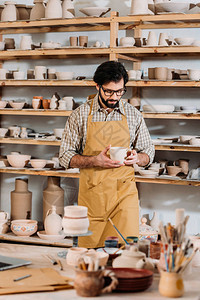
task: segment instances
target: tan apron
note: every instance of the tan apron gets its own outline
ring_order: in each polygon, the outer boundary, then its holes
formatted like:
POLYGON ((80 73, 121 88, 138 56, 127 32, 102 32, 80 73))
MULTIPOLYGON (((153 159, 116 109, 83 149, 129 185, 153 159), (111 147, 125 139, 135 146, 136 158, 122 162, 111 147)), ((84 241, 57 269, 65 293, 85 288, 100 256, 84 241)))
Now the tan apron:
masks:
MULTIPOLYGON (((105 238, 109 236, 117 236, 116 232, 108 220, 109 216, 111 218, 115 225, 123 235, 124 237, 131 236, 139 236, 139 211, 138 194, 135 182, 134 169, 132 166, 121 166, 123 167, 106 169, 98 167, 81 169, 80 174, 79 190, 78 205, 88 206, 88 215, 90 222, 89 230, 93 232, 92 236, 80 237, 78 244, 81 247, 93 248, 105 246, 104 245, 105 238)), ((88 118, 87 129, 87 135, 85 148, 82 155, 90 156, 97 155, 110 144, 113 146, 120 146, 129 148, 130 142, 130 136, 126 116, 122 115, 122 121, 92 122, 92 116, 91 114, 93 103, 92 101, 88 118)))

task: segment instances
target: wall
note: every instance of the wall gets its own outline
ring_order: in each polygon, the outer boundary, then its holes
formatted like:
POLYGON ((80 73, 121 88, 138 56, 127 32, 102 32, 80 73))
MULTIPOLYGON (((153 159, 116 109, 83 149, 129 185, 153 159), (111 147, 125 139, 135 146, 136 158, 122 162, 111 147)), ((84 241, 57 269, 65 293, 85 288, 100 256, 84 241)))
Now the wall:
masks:
MULTIPOLYGON (((198 233, 200 230, 200 219, 199 188, 195 187, 190 187, 167 185, 143 184, 138 184, 140 194, 141 208, 141 214, 150 214, 150 218, 153 211, 157 211, 161 220, 174 223, 175 217, 174 210, 179 207, 184 207, 191 217, 189 221, 188 228, 188 233, 198 233)), ((56 67, 57 71, 66 70, 71 70, 72 65, 75 73, 75 77, 80 75, 91 78, 96 68, 104 59, 86 59, 81 57, 75 60, 68 59, 64 60, 33 60, 5 62, 4 67, 8 69, 16 69, 25 70, 32 68, 36 65, 44 65, 48 67, 56 67)), ((155 104, 160 103, 166 104, 171 103, 175 104, 176 106, 193 104, 200 107, 199 100, 199 89, 163 88, 146 88, 142 90, 142 104, 149 103, 155 104)), ((39 87, 27 88, 3 88, 3 99, 25 99, 29 104, 34 95, 41 95, 49 99, 56 90, 62 96, 69 96, 73 95, 76 102, 84 102, 87 96, 95 92, 94 88, 53 87, 49 87, 37 88, 39 87)), ((199 121, 171 120, 147 120, 147 124, 151 133, 152 137, 165 136, 178 136, 182 134, 199 134, 199 121)), ((2 118, 1 127, 7 127, 16 124, 24 127, 28 127, 41 132, 52 132, 54 128, 59 128, 64 126, 67 118, 61 117, 6 116, 2 118)), ((69 45, 69 36, 89 34, 89 45, 93 45, 96 40, 103 41, 109 44, 109 32, 83 32, 79 33, 61 33, 33 34, 33 42, 48 41, 59 41, 64 45, 69 45)), ((11 150, 19 151, 30 154, 35 157, 51 159, 58 151, 58 147, 22 145, 5 145, 1 144, 1 153, 7 155, 11 150)), ((127 15, 130 10, 131 0, 102 0, 98 1, 74 0, 76 16, 84 16, 79 12, 79 8, 90 6, 105 6, 112 7, 112 10, 120 11, 120 15, 127 15)), ((47 177, 29 176, 29 188, 33 193, 33 219, 42 220, 42 191, 46 185, 47 177)), ((167 60, 154 59, 143 61, 142 68, 146 76, 148 67, 165 65, 182 69, 195 68, 200 68, 200 63, 198 58, 182 58, 167 60)), ((1 175, 2 182, 1 193, 1 209, 10 211, 10 191, 14 189, 15 176, 11 175, 1 175)), ((199 154, 195 153, 171 152, 160 152, 156 154, 156 160, 161 158, 171 160, 176 160, 179 158, 190 158, 190 168, 196 167, 200 164, 199 154)), ((70 204, 77 200, 78 186, 78 180, 74 179, 62 179, 61 184, 65 191, 65 205, 70 204)), ((166 31, 175 37, 182 36, 193 36, 198 39, 199 29, 171 29, 166 31)), ((15 39, 18 48, 20 40, 20 35, 12 35, 15 39)), ((16 3, 20 3, 33 4, 30 0, 25 1, 17 0, 16 3)), ((124 62, 127 69, 132 69, 131 64, 124 62)), ((147 37, 149 31, 143 31, 143 37, 147 37)), ((125 36, 126 32, 120 32, 118 37, 125 36)), ((131 93, 131 89, 129 88, 126 97, 130 97, 131 93)), ((157 34, 165 30, 156 30, 157 34)), ((126 35, 133 35, 132 30, 126 35)))

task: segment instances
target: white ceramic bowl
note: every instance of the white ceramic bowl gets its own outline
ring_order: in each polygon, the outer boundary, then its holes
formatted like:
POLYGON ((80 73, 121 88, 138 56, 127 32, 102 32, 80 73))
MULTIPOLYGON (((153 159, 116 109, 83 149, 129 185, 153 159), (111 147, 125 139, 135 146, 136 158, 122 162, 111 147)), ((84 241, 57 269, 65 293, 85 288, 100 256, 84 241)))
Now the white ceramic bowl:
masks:
POLYGON ((8 102, 6 101, 0 101, 0 109, 1 109, 5 108, 8 102))
POLYGON ((70 265, 74 266, 78 265, 78 259, 82 256, 88 252, 87 248, 75 247, 73 247, 69 249, 66 257, 67 264, 70 265))
POLYGON ((37 221, 35 220, 27 220, 24 219, 20 220, 15 220, 11 221, 11 229, 14 234, 20 236, 28 236, 32 235, 36 232, 38 227, 37 225, 37 221))
POLYGON ((31 159, 30 162, 32 167, 35 168, 44 168, 46 164, 46 160, 40 159, 31 159))
POLYGON ((189 10, 190 4, 189 2, 178 2, 166 1, 168 2, 163 2, 155 3, 155 9, 156 13, 162 13, 166 12, 177 13, 185 13, 189 10))
POLYGON ((62 137, 63 131, 64 133, 64 128, 55 128, 54 130, 54 134, 56 137, 61 139, 62 137))
POLYGON ((102 14, 104 14, 110 10, 110 8, 108 7, 85 7, 78 10, 87 16, 93 16, 98 17, 102 14))
POLYGON ((185 38, 181 37, 182 38, 174 38, 174 41, 179 45, 184 45, 185 46, 192 45, 193 41, 194 43, 194 38, 187 38, 189 37, 185 38))
POLYGON ((15 109, 22 109, 24 107, 25 103, 26 102, 19 102, 9 101, 10 106, 15 109))
POLYGON ((64 71, 60 72, 56 72, 57 79, 60 80, 72 80, 74 76, 74 72, 71 72, 64 71))
POLYGON ((195 146, 200 146, 200 138, 196 138, 194 137, 189 140, 189 144, 195 146))
POLYGON ((7 158, 9 163, 12 167, 19 168, 23 168, 29 161, 31 157, 30 155, 14 154, 9 154, 11 155, 7 155, 7 158))
POLYGON ((174 111, 175 107, 174 105, 143 105, 143 111, 146 112, 155 112, 160 113, 158 112, 170 113, 174 111))
POLYGON ((148 178, 153 178, 157 177, 159 172, 158 171, 148 170, 139 170, 140 175, 148 178))
POLYGON ((134 45, 135 43, 135 39, 132 37, 123 37, 121 38, 120 39, 120 45, 124 47, 127 47, 125 46, 129 47, 134 45))
POLYGON ((76 218, 87 217, 88 208, 84 206, 74 205, 70 205, 72 206, 65 206, 64 209, 64 213, 65 211, 64 215, 67 217, 72 217, 76 218))
POLYGON ((0 128, 0 138, 6 137, 5 136, 5 135, 8 131, 8 129, 6 128, 0 128))

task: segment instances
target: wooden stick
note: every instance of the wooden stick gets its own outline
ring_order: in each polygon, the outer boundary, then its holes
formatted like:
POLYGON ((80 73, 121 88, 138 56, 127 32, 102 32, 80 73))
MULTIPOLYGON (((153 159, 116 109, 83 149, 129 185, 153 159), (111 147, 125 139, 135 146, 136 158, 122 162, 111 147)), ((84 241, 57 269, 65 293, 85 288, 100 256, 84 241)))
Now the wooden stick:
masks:
POLYGON ((124 241, 128 246, 129 244, 120 232, 116 227, 110 218, 108 218, 108 219, 116 231, 124 241))

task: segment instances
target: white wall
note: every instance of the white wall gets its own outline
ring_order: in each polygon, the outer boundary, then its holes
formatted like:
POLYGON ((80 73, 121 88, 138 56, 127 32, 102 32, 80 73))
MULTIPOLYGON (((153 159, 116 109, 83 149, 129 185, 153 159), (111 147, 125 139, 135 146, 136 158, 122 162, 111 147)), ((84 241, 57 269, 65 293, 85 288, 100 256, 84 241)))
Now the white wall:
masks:
MULTIPOLYGON (((156 210, 159 214, 161 221, 174 223, 174 210, 179 207, 184 207, 191 217, 189 221, 188 228, 188 233, 196 233, 200 232, 200 206, 199 201, 200 195, 198 187, 148 184, 142 184, 138 184, 142 209, 141 212, 152 216, 152 212, 156 210)), ((96 68, 104 60, 99 58, 87 59, 83 56, 78 59, 54 60, 41 60, 11 61, 5 62, 4 67, 12 70, 16 69, 25 70, 32 68, 36 65, 44 65, 48 67, 56 67, 57 70, 71 70, 72 65, 76 76, 81 75, 91 78, 96 68)), ((191 88, 186 89, 182 88, 144 88, 142 92, 142 104, 147 103, 161 103, 165 104, 172 103, 177 106, 193 104, 200 108, 199 97, 199 89, 191 88)), ((80 102, 85 101, 87 95, 95 92, 95 88, 52 87, 34 88, 3 88, 3 99, 25 99, 31 105, 31 100, 34 95, 41 95, 49 99, 56 90, 62 96, 74 96, 75 101, 80 102)), ((163 136, 178 136, 182 134, 200 134, 199 131, 200 126, 199 121, 173 120, 146 120, 152 137, 163 136)), ((28 127, 38 131, 53 131, 53 128, 59 128, 64 126, 66 119, 63 117, 2 116, 1 127, 7 127, 16 124, 24 127, 28 127)), ((64 45, 69 45, 69 36, 89 34, 89 45, 92 45, 96 40, 105 41, 108 45, 109 41, 109 32, 93 32, 69 33, 64 33, 32 34, 34 42, 55 40, 53 41, 59 41, 64 45)), ((159 59, 146 60, 141 66, 146 76, 148 67, 165 65, 182 69, 195 68, 200 68, 200 62, 198 57, 187 57, 189 58, 159 59)), ((126 15, 130 12, 131 0, 100 0, 96 1, 88 0, 74 0, 76 16, 84 16, 79 12, 79 8, 90 6, 105 6, 112 7, 112 10, 120 11, 120 15, 126 15)), ((35 157, 51 159, 59 149, 53 146, 7 145, 1 144, 1 153, 6 155, 14 149, 23 153, 28 153, 35 157)), ((33 213, 32 215, 34 219, 42 220, 42 191, 46 184, 47 178, 38 176, 29 176, 29 188, 33 193, 33 213)), ((11 175, 1 175, 2 182, 1 189, 1 210, 10 211, 10 191, 14 189, 15 176, 11 175)), ((156 159, 165 158, 172 161, 181 158, 190 158, 190 168, 197 167, 200 162, 200 157, 198 153, 168 152, 160 152, 156 153, 156 159)), ((62 186, 65 190, 65 204, 73 203, 77 199, 78 187, 78 180, 62 178, 62 186)), ((166 29, 167 33, 175 37, 184 36, 193 36, 198 39, 199 33, 199 29, 166 29)), ((32 4, 32 0, 17 0, 16 3, 21 3, 32 4)), ((15 39, 18 48, 21 35, 12 35, 15 39)), ((127 69, 131 68, 131 63, 124 63, 127 69)), ((143 31, 143 37, 147 37, 149 31, 143 31)), ((119 37, 126 35, 123 31, 119 33, 119 37)), ((129 89, 127 97, 130 97, 132 91, 129 89)), ((165 30, 156 30, 157 34, 165 30)), ((131 35, 133 31, 129 31, 127 35, 131 35)), ((5 1, 0 1, 0 5, 4 2, 5 1)))

